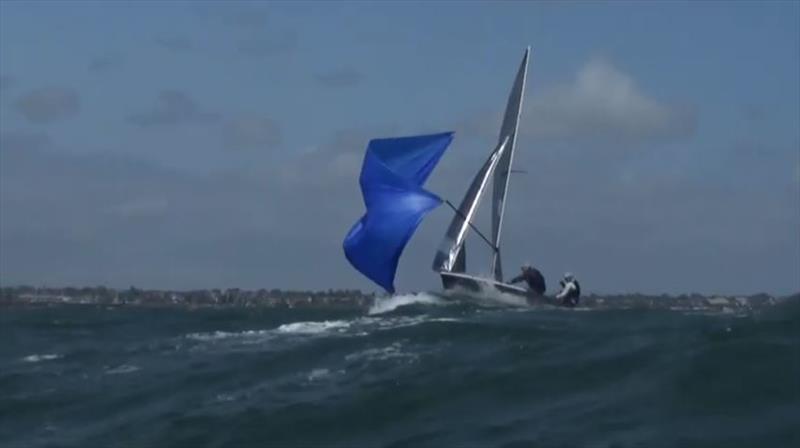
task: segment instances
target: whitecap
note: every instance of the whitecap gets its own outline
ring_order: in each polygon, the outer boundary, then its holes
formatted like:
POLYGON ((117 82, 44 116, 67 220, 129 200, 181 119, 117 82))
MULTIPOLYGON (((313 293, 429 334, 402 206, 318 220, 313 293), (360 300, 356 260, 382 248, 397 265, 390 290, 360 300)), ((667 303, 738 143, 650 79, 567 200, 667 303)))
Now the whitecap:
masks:
POLYGON ((110 369, 106 369, 106 374, 110 375, 121 374, 125 374, 134 372, 140 370, 140 367, 133 365, 124 364, 110 369))
POLYGON ((184 338, 208 344, 237 345, 257 345, 272 341, 277 337, 296 336, 308 336, 319 335, 334 331, 338 333, 345 333, 352 322, 340 321, 324 321, 318 322, 310 321, 308 322, 298 322, 283 324, 276 328, 264 330, 248 330, 235 332, 221 331, 185 334, 184 338))
POLYGON ((234 338, 251 337, 255 337, 267 335, 269 332, 265 330, 245 330, 247 331, 235 332, 218 331, 205 333, 191 333, 186 335, 185 338, 201 341, 213 341, 234 338))
POLYGON ((233 394, 232 394, 221 393, 216 395, 215 400, 217 402, 229 402, 234 401, 238 398, 233 394))
POLYGON ((267 330, 251 330, 236 332, 217 331, 202 333, 191 333, 183 336, 187 339, 208 343, 258 344, 269 341, 273 341, 277 338, 296 337, 312 337, 328 335, 350 337, 361 337, 366 336, 375 331, 390 330, 418 325, 429 322, 455 322, 461 319, 446 317, 432 318, 427 315, 413 316, 377 317, 365 316, 349 320, 315 321, 302 321, 283 324, 275 328, 267 330))
POLYGON ((384 347, 372 348, 349 354, 345 356, 345 361, 351 362, 362 361, 383 361, 393 359, 403 359, 416 360, 419 356, 416 354, 403 351, 401 343, 396 342, 384 347))
POLYGON ((27 356, 22 359, 25 362, 35 363, 38 362, 59 359, 63 357, 62 355, 54 354, 35 354, 27 356))
POLYGON ((297 322, 280 325, 276 330, 281 333, 298 334, 317 334, 327 332, 331 330, 335 330, 339 332, 343 332, 350 326, 351 322, 339 320, 335 321, 325 321, 319 322, 313 321, 297 322))
POLYGON ((381 317, 363 317, 353 321, 353 327, 361 330, 354 335, 361 336, 368 334, 369 331, 383 331, 415 326, 426 323, 439 322, 459 322, 463 319, 448 317, 444 317, 432 318, 428 315, 409 316, 381 317))
POLYGON ((368 314, 373 315, 390 312, 400 307, 416 304, 437 305, 447 304, 440 297, 424 292, 419 293, 401 294, 388 297, 376 298, 373 304, 369 309, 368 314))
POLYGON ((346 374, 346 370, 342 369, 334 370, 332 371, 326 368, 314 368, 306 375, 306 379, 308 383, 315 382, 321 380, 327 380, 332 378, 336 376, 341 376, 346 374))
POLYGON ((429 320, 432 322, 460 322, 464 319, 455 318, 443 317, 439 317, 441 318, 435 318, 429 320))
POLYGON ((314 369, 309 373, 307 377, 308 381, 312 381, 320 379, 325 377, 329 375, 330 373, 329 369, 321 368, 318 368, 314 369))

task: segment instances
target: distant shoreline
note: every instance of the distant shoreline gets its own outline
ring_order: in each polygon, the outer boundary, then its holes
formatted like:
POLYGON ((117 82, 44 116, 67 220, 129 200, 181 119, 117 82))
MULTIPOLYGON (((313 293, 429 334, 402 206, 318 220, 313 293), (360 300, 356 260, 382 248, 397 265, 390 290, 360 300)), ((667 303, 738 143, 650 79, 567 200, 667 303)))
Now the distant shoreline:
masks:
POLYGON ((297 291, 273 289, 246 290, 235 288, 226 289, 176 290, 146 290, 133 287, 126 289, 116 289, 104 287, 66 287, 62 288, 46 287, 17 286, 0 288, 0 305, 71 304, 99 305, 142 306, 232 307, 260 307, 283 308, 306 307, 368 307, 375 295, 357 290, 297 291))
MULTIPOLYGON (((179 291, 175 290, 146 290, 133 287, 126 289, 116 289, 104 287, 66 287, 62 288, 46 287, 18 286, 0 288, 0 306, 31 305, 92 305, 207 308, 248 307, 283 308, 352 308, 365 309, 372 305, 379 296, 357 290, 300 291, 272 289, 246 290, 235 288, 179 291)), ((590 294, 582 298, 581 306, 593 308, 631 308, 693 310, 711 310, 724 311, 747 310, 774 305, 784 300, 800 299, 800 293, 784 297, 777 297, 762 293, 751 295, 720 295, 706 296, 698 294, 665 295, 619 294, 598 295, 590 294)))

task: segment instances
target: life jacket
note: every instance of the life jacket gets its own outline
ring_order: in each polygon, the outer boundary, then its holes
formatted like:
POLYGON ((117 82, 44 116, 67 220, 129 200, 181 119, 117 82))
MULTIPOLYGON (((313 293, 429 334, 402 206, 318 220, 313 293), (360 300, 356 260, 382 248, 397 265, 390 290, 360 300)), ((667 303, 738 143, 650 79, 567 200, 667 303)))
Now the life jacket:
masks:
POLYGON ((574 289, 566 296, 563 299, 562 303, 564 306, 573 307, 578 305, 579 303, 581 291, 579 282, 573 278, 572 281, 563 285, 565 287, 570 284, 570 283, 574 285, 574 289))

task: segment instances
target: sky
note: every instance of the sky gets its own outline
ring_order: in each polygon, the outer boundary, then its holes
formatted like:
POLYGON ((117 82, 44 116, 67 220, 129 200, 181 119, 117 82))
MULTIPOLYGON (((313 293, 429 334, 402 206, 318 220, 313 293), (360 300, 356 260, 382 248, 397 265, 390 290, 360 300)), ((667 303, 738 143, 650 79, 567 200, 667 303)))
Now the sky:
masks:
MULTIPOLYGON (((341 247, 344 235, 365 210, 357 180, 366 143, 373 138, 455 131, 455 140, 427 183, 428 190, 457 203, 496 141, 503 108, 525 47, 532 51, 514 166, 527 172, 512 177, 501 244, 506 276, 528 261, 543 271, 551 290, 565 270, 576 273, 586 291, 601 293, 787 294, 800 291, 800 2, 293 2, 20 2, 0 1, 0 283, 190 289, 211 288, 377 289, 347 263, 341 247)), ((396 283, 398 291, 437 290, 440 282, 430 265, 453 211, 441 206, 425 219, 400 260, 396 283)), ((490 253, 476 235, 468 238, 468 271, 488 273, 490 253)), ((489 232, 487 205, 474 223, 489 232)))

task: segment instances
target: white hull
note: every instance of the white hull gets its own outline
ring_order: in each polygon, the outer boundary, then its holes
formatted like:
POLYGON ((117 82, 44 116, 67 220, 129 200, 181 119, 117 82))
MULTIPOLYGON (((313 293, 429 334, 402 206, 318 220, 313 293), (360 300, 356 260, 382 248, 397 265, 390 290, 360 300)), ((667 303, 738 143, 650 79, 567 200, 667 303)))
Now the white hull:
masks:
POLYGON ((481 304, 497 304, 505 306, 525 306, 558 305, 551 297, 541 296, 523 287, 462 273, 439 271, 441 277, 445 293, 459 293, 481 304))
POLYGON ((464 273, 446 272, 440 272, 444 288, 445 290, 459 288, 475 292, 487 291, 487 289, 520 296, 525 297, 530 297, 534 295, 525 288, 514 285, 496 281, 492 279, 478 277, 464 273))

